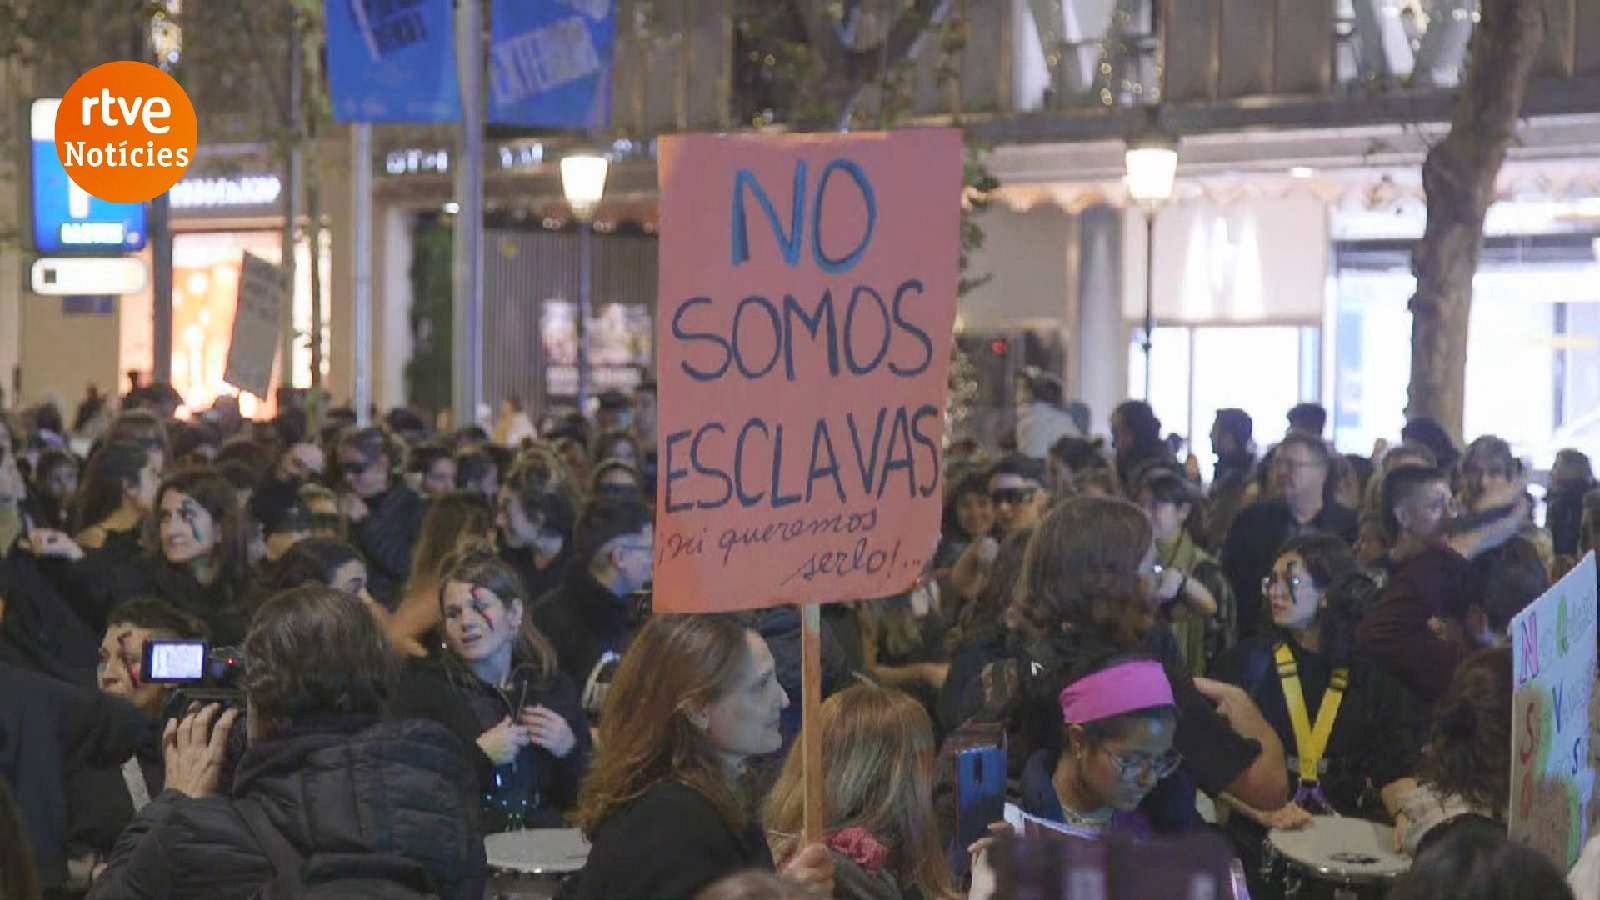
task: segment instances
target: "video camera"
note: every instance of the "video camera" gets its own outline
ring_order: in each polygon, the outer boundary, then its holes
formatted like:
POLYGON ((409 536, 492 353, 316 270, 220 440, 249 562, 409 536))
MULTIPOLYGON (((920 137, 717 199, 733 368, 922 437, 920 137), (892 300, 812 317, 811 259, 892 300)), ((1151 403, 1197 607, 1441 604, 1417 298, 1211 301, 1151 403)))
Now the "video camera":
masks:
POLYGON ((240 685, 246 666, 245 657, 238 647, 214 647, 204 640, 152 638, 146 642, 143 654, 143 680, 149 683, 177 685, 176 689, 165 705, 160 719, 181 719, 193 709, 215 703, 224 711, 230 708, 238 709, 240 714, 229 735, 227 755, 224 767, 227 773, 226 780, 231 780, 231 773, 247 744, 246 702, 240 685))

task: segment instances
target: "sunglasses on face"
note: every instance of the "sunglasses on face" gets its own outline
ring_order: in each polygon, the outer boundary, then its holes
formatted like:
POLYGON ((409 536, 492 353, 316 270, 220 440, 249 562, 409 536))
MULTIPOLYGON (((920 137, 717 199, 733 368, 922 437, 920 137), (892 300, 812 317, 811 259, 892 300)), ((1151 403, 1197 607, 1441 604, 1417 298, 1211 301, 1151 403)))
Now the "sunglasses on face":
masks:
POLYGON ((989 496, 992 503, 997 505, 1001 504, 1020 505, 1031 500, 1037 492, 1038 488, 1005 488, 990 491, 989 496))
POLYGON ((340 470, 348 477, 362 474, 371 469, 376 464, 376 459, 350 458, 340 460, 340 470))
POLYGON ((1304 582, 1301 576, 1295 575, 1284 576, 1268 575, 1262 579, 1260 587, 1263 596, 1269 593, 1273 583, 1281 583, 1289 593, 1295 592, 1304 582))

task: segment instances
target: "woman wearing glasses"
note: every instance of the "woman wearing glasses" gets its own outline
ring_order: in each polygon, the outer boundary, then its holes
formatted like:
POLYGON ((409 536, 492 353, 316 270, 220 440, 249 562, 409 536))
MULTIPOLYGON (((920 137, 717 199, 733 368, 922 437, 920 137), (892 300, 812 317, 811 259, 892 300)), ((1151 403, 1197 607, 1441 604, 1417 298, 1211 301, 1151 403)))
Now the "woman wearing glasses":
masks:
POLYGON ((1137 808, 1161 780, 1175 773, 1182 757, 1172 748, 1177 729, 1177 711, 1171 687, 1161 663, 1146 657, 1115 657, 1086 664, 1059 693, 1060 724, 1055 741, 1034 753, 1023 770, 1021 785, 1023 812, 1061 825, 1066 831, 1092 838, 1115 832, 1143 838, 1151 835, 1151 826, 1137 808))
MULTIPOLYGON (((1244 689, 1276 732, 1288 755, 1293 801, 1271 812, 1237 802, 1227 827, 1253 879, 1259 878, 1256 863, 1267 829, 1304 825, 1310 814, 1334 814, 1388 821, 1399 804, 1400 781, 1412 771, 1425 736, 1426 719, 1419 703, 1381 667, 1355 652, 1355 631, 1363 615, 1379 596, 1377 585, 1361 571, 1352 551, 1338 537, 1310 534, 1285 544, 1261 588, 1270 610, 1272 628, 1241 643, 1218 661, 1217 676, 1244 689)), ((1252 897, 1275 896, 1273 885, 1251 883, 1252 897)))

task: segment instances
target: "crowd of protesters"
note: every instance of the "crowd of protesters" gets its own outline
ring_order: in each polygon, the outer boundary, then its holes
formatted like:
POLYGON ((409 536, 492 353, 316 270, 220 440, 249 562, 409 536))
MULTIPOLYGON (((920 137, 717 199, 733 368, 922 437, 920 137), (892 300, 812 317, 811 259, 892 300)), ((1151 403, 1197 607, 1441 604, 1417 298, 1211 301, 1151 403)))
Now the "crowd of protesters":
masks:
MULTIPOLYGON (((570 898, 833 896, 877 900, 963 896, 972 865, 958 809, 957 750, 990 740, 1005 751, 1008 801, 1078 839, 1151 838, 1209 829, 1226 836, 1254 899, 1284 896, 1263 848, 1266 835, 1329 813, 1393 826, 1416 863, 1393 896, 1519 897, 1518 887, 1563 881, 1505 838, 1510 789, 1511 619, 1600 543, 1600 495, 1586 456, 1563 450, 1540 503, 1509 443, 1491 434, 1458 449, 1437 424, 1419 419, 1368 457, 1335 453, 1320 406, 1295 406, 1282 437, 1264 442, 1243 410, 1221 409, 1210 434, 1217 461, 1209 484, 1175 450, 1148 404, 1129 400, 1108 415, 1109 446, 1051 376, 1028 373, 1014 433, 989 448, 964 440, 947 447, 941 543, 926 572, 905 594, 827 607, 823 618, 822 743, 826 824, 819 844, 803 838, 804 775, 797 751, 800 624, 793 608, 697 617, 653 614, 650 603, 656 482, 655 387, 602 395, 595 414, 531 417, 513 400, 492 428, 439 429, 405 408, 364 426, 350 409, 308 410, 287 400, 271 421, 246 421, 229 402, 182 418, 170 390, 88 398, 70 428, 52 405, 4 416, 0 434, 0 898, 482 897, 488 881, 485 833, 575 826, 592 843, 587 865, 560 888, 570 898), (227 698, 152 679, 150 642, 201 640, 234 670, 227 698), (1321 746, 1303 746, 1305 719, 1317 720, 1321 746)), ((1571 879, 1579 898, 1599 894, 1594 847, 1571 879)))

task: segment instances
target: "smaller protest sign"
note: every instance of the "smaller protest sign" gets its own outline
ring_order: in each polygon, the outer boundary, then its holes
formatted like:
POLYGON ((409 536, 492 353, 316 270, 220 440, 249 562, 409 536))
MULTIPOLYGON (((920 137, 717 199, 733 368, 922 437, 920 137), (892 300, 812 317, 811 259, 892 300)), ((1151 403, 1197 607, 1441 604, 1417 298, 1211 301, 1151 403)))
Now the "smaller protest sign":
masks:
POLYGON ((1564 871, 1575 863, 1595 818, 1595 767, 1589 744, 1593 741, 1597 668, 1597 591, 1595 554, 1591 553, 1579 565, 1510 623, 1514 675, 1510 835, 1544 853, 1564 871))
POLYGON ((489 121, 500 124, 573 128, 601 128, 610 121, 612 51, 615 41, 615 4, 609 0, 547 0, 543 2, 494 3, 492 9, 492 34, 489 52, 489 121))
POLYGON ((244 253, 238 282, 237 303, 223 381, 262 399, 267 398, 279 337, 280 314, 287 297, 286 281, 282 268, 250 253, 244 253))

